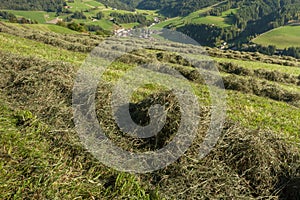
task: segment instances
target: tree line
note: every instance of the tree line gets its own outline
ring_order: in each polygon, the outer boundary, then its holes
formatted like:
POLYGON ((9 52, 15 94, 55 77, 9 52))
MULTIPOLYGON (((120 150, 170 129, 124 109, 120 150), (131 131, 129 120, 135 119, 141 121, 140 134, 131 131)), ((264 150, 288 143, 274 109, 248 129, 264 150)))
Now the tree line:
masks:
POLYGON ((41 10, 49 12, 56 12, 63 9, 63 6, 67 5, 65 4, 67 3, 63 0, 14 0, 16 1, 8 0, 1 0, 0 3, 0 9, 20 10, 41 10))
POLYGON ((126 13, 124 14, 116 12, 111 12, 110 15, 116 23, 120 24, 125 23, 138 23, 142 25, 150 25, 152 22, 149 21, 144 15, 140 14, 136 14, 126 13))
POLYGON ((206 24, 187 24, 183 26, 176 29, 176 30, 188 35, 188 36, 192 38, 198 42, 202 45, 209 46, 213 47, 221 45, 222 42, 227 41, 231 41, 235 38, 240 34, 240 30, 234 26, 229 28, 222 28, 214 25, 206 24))

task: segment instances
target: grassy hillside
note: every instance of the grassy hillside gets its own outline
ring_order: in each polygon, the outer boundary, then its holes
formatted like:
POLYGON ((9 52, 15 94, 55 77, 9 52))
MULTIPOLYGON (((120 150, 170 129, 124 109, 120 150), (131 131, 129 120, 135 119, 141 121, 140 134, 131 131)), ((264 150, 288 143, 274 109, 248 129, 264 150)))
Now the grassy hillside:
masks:
MULTIPOLYGON (((199 146, 210 122, 209 92, 200 75, 180 57, 158 49, 149 49, 133 52, 121 58, 110 66, 104 74, 105 83, 99 83, 96 98, 97 116, 112 140, 123 148, 136 152, 141 152, 157 148, 157 141, 164 146, 169 142, 165 135, 177 129, 176 124, 180 122, 180 117, 171 117, 170 121, 155 140, 143 140, 126 137, 117 127, 111 114, 110 105, 111 90, 116 82, 138 63, 161 62, 178 71, 186 78, 185 82, 191 85, 201 104, 201 119, 197 136, 191 148, 176 162, 165 168, 155 172, 146 174, 133 174, 117 172, 103 165, 84 149, 74 128, 72 108, 72 90, 77 70, 88 54, 103 38, 92 35, 64 34, 53 33, 43 29, 11 25, 7 23, 1 24, 0 45, 0 73, 4 75, 0 77, 0 196, 4 199, 17 198, 44 199, 136 199, 154 200, 159 199, 219 199, 223 198, 236 199, 297 199, 299 195, 300 148, 299 144, 300 94, 299 88, 300 80, 299 61, 291 58, 271 57, 258 54, 234 52, 225 52, 214 49, 208 49, 221 73, 227 92, 227 118, 221 139, 211 153, 201 161, 197 159, 199 146)), ((132 104, 141 109, 131 115, 136 120, 147 120, 145 112, 153 102, 161 103, 167 106, 168 113, 178 112, 177 103, 164 88, 149 84, 136 91, 132 98, 132 104)), ((192 52, 200 47, 187 47, 186 49, 192 52)))
POLYGON ((55 18, 54 17, 55 13, 48 13, 44 11, 22 11, 10 10, 6 10, 9 11, 11 13, 12 13, 18 17, 23 17, 28 19, 35 20, 39 23, 46 23, 46 20, 55 18))
POLYGON ((261 35, 254 39, 253 42, 259 44, 266 46, 270 45, 274 45, 279 48, 282 49, 290 47, 300 47, 300 26, 298 25, 290 25, 288 26, 280 27, 276 29, 272 30, 261 35))
POLYGON ((0 33, 1 48, 12 53, 18 53, 18 54, 31 56, 43 58, 49 60, 59 60, 68 62, 73 63, 81 63, 86 56, 85 54, 76 53, 62 49, 56 48, 52 46, 38 42, 13 36, 8 34, 0 33))
POLYGON ((81 11, 88 10, 92 8, 97 8, 104 9, 105 7, 104 5, 97 1, 93 0, 83 0, 85 1, 79 0, 74 0, 74 3, 68 3, 69 6, 71 6, 70 10, 74 12, 75 11, 81 11))
POLYGON ((51 24, 18 24, 11 24, 12 26, 23 27, 32 30, 36 30, 46 32, 52 32, 62 34, 78 34, 78 32, 72 30, 64 27, 51 24))
POLYGON ((201 16, 202 14, 207 12, 214 8, 214 7, 218 7, 219 4, 216 4, 216 5, 205 8, 192 13, 185 17, 177 17, 169 19, 158 24, 153 27, 155 27, 162 28, 167 26, 178 27, 185 25, 186 23, 203 24, 215 24, 216 26, 223 27, 228 27, 232 25, 232 20, 230 16, 231 13, 233 13, 237 12, 237 9, 231 9, 227 11, 223 12, 221 16, 201 16))
MULTIPOLYGON (((111 20, 110 14, 113 12, 117 12, 123 14, 127 13, 128 14, 142 14, 147 17, 148 20, 153 20, 154 17, 158 17, 160 15, 156 11, 142 10, 138 10, 138 9, 134 12, 122 10, 116 10, 113 8, 104 6, 103 4, 97 1, 93 0, 74 0, 74 3, 68 3, 69 8, 67 9, 73 12, 83 12, 87 19, 73 19, 74 22, 79 23, 83 23, 87 25, 96 25, 106 30, 110 30, 111 31, 115 29, 122 28, 132 28, 136 25, 139 25, 139 23, 120 24, 118 25, 114 24, 111 20), (95 20, 95 17, 98 12, 102 12, 104 14, 104 18, 100 20, 95 20)), ((63 14, 57 17, 55 12, 35 11, 29 11, 9 10, 5 11, 12 13, 18 17, 23 17, 27 19, 36 20, 39 24, 43 24, 56 18, 65 19, 73 14, 72 13, 68 14, 63 14)), ((59 28, 51 28, 56 32, 60 32, 59 28)))

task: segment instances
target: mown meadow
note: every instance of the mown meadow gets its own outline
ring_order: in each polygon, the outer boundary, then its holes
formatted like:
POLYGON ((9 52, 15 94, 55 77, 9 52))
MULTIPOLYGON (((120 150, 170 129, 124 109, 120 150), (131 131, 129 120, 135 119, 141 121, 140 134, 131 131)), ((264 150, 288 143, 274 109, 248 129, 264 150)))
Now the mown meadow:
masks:
MULTIPOLYGON (((223 198, 234 199, 299 199, 300 171, 300 148, 299 143, 300 123, 300 60, 288 57, 266 56, 261 54, 219 50, 210 48, 206 49, 212 60, 221 73, 226 91, 227 99, 226 123, 222 129, 222 135, 214 149, 204 159, 198 160, 198 150, 210 122, 210 101, 209 92, 201 76, 190 63, 180 56, 155 48, 132 52, 128 57, 122 57, 111 65, 104 74, 105 82, 99 82, 96 98, 97 117, 111 139, 121 147, 133 152, 142 152, 156 149, 167 144, 176 132, 180 118, 176 113, 180 106, 168 89, 151 84, 146 85, 139 89, 132 98, 132 119, 144 124, 148 123, 147 111, 153 102, 167 105, 168 114, 167 123, 157 137, 133 140, 130 136, 125 136, 118 128, 111 114, 110 106, 111 94, 115 82, 137 65, 154 62, 160 62, 179 72, 192 87, 199 100, 201 113, 199 130, 192 146, 179 160, 169 166, 154 172, 145 174, 133 174, 117 171, 102 164, 84 148, 74 128, 72 108, 72 90, 77 71, 88 55, 90 51, 106 39, 99 36, 83 34, 62 33, 46 29, 39 29, 29 26, 18 26, 7 23, 0 23, 0 70, 1 74, 0 83, 0 198, 5 199, 76 199, 219 199, 223 198)), ((188 52, 199 48, 186 46, 188 52)))

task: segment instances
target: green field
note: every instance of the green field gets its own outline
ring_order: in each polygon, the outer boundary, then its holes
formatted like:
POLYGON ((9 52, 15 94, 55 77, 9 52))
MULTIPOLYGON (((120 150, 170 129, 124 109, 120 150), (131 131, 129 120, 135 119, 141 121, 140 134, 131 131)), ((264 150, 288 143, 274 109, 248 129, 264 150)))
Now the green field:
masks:
POLYGON ((177 17, 169 19, 158 24, 153 27, 158 28, 162 28, 166 26, 179 27, 184 25, 188 23, 201 24, 213 24, 220 27, 230 27, 232 24, 232 18, 230 17, 231 13, 236 13, 238 9, 231 9, 227 11, 223 12, 221 16, 208 16, 204 17, 200 15, 204 13, 210 11, 213 7, 217 7, 218 5, 217 3, 216 5, 202 9, 192 13, 185 17, 177 17))
POLYGON ((255 43, 260 44, 266 46, 270 45, 274 45, 278 48, 282 49, 290 47, 300 47, 300 26, 296 26, 290 25, 288 26, 280 27, 265 33, 259 36, 252 41, 255 43))
POLYGON ((74 3, 68 3, 68 6, 71 6, 70 10, 74 12, 75 11, 83 11, 95 8, 101 8, 101 9, 105 8, 104 5, 94 0, 74 0, 74 3))
POLYGON ((283 73, 287 73, 292 74, 297 76, 300 75, 300 69, 297 67, 284 66, 282 65, 265 63, 261 62, 249 61, 238 60, 226 58, 212 58, 215 60, 221 62, 231 62, 239 65, 246 68, 253 69, 264 69, 272 71, 272 70, 276 70, 283 73))
POLYGON ((121 24, 122 27, 126 29, 134 28, 136 26, 140 24, 138 23, 130 23, 126 24, 121 24))
MULTIPOLYGON (((140 10, 137 9, 136 12, 134 12, 123 10, 113 10, 115 9, 109 7, 107 8, 102 4, 96 1, 92 0, 85 0, 83 1, 79 0, 75 0, 75 2, 73 3, 68 3, 69 6, 71 6, 71 11, 87 11, 89 12, 84 12, 88 19, 86 20, 82 20, 74 19, 75 22, 88 24, 89 25, 97 25, 101 27, 106 30, 110 30, 111 31, 119 27, 109 20, 111 19, 110 14, 113 12, 117 12, 123 14, 136 14, 136 13, 145 15, 148 19, 152 19, 158 15, 156 11, 140 10), (98 12, 102 12, 105 16, 105 18, 100 20, 93 21, 92 19, 95 17, 98 12)), ((132 28, 137 25, 139 24, 137 23, 121 24, 122 28, 132 28)), ((66 19, 67 16, 62 17, 66 19)))
POLYGON ((83 2, 87 5, 99 8, 104 8, 105 6, 101 3, 97 1, 93 0, 84 0, 83 2))
POLYGON ((63 34, 78 34, 78 32, 72 30, 61 26, 50 24, 21 24, 23 25, 17 24, 9 24, 12 25, 20 27, 25 27, 30 29, 39 30, 45 32, 51 32, 63 34))
POLYGON ((12 13, 18 17, 24 17, 28 19, 35 20, 39 23, 46 23, 46 18, 44 18, 48 15, 52 16, 52 14, 42 11, 21 11, 11 10, 7 10, 7 11, 12 13))
POLYGON ((221 16, 215 16, 197 17, 194 18, 190 17, 189 17, 182 19, 188 22, 188 23, 203 24, 213 24, 220 27, 228 27, 232 25, 232 20, 230 16, 232 12, 233 13, 237 12, 237 9, 230 9, 230 10, 223 12, 221 16))
MULTIPOLYGON (((101 27, 106 30, 110 30, 111 31, 119 27, 110 21, 110 16, 109 16, 112 12, 116 12, 120 13, 125 14, 125 13, 136 14, 136 13, 146 15, 147 19, 151 20, 155 17, 159 16, 156 11, 144 10, 138 10, 138 9, 134 12, 122 10, 115 10, 109 7, 107 8, 101 3, 97 1, 93 0, 75 0, 74 3, 68 3, 69 8, 72 12, 79 11, 79 12, 83 11, 87 18, 86 20, 77 19, 73 19, 74 22, 87 24, 88 25, 97 25, 101 27), (93 19, 96 15, 100 11, 104 13, 105 17, 104 19, 98 20, 93 21, 93 19)), ((56 18, 56 13, 51 12, 39 11, 24 11, 6 10, 14 14, 18 17, 24 17, 28 19, 36 20, 40 24, 44 24, 48 21, 50 21, 56 18)), ((75 33, 73 32, 62 29, 52 26, 37 26, 33 28, 44 30, 48 30, 59 33, 75 33)), ((130 23, 120 25, 124 28, 132 28, 139 23, 130 23)), ((64 19, 71 15, 70 14, 68 15, 63 15, 58 17, 64 19)))
MULTIPOLYGON (((151 152, 155 144, 155 151, 159 142, 164 141, 163 145, 168 145, 173 138, 165 135, 176 135, 184 110, 162 85, 146 84, 138 88, 131 97, 130 105, 144 107, 130 114, 141 123, 149 114, 150 106, 157 104, 164 105, 168 122, 158 135, 153 138, 142 139, 129 137, 118 128, 112 113, 111 94, 118 80, 141 63, 163 64, 164 68, 155 70, 155 75, 169 76, 170 70, 177 70, 182 76, 172 76, 171 82, 183 81, 190 85, 195 96, 199 101, 201 115, 197 124, 196 136, 190 148, 175 162, 160 170, 145 174, 139 174, 120 172, 101 163, 87 150, 81 142, 74 123, 74 116, 72 104, 74 81, 79 68, 90 52, 83 51, 86 46, 95 47, 103 38, 94 35, 54 34, 47 31, 66 33, 60 27, 49 25, 12 25, 6 23, 1 25, 0 45, 0 84, 0 198, 5 199, 96 199, 125 199, 148 200, 185 199, 278 199, 282 197, 298 197, 299 178, 300 102, 298 79, 300 72, 299 67, 295 67, 258 62, 253 55, 243 52, 243 56, 249 56, 249 60, 233 59, 214 57, 217 62, 231 65, 230 72, 223 70, 221 74, 225 87, 236 86, 226 90, 226 119, 219 142, 206 157, 199 159, 199 148, 211 122, 211 104, 210 91, 195 68, 174 52, 165 51, 154 47, 130 52, 107 67, 98 86, 94 99, 97 118, 106 135, 120 148, 124 148, 130 152, 151 152), (282 80, 271 80, 266 77, 238 73, 242 70, 233 70, 235 65, 250 71, 261 69, 271 74, 276 71, 277 75, 284 74, 282 80), (35 37, 28 37, 27 33, 36 33, 35 37), (74 49, 68 50, 70 42, 74 49), (291 79, 295 82, 283 83, 291 79), (279 93, 282 98, 275 99, 279 93), (265 93, 254 93, 258 91, 265 93)), ((208 58, 195 53, 198 46, 180 46, 191 58, 208 58)), ((128 78, 135 80, 148 75, 142 73, 128 78)), ((277 59, 285 62, 284 58, 263 56, 268 59, 277 59)), ((210 75, 210 70, 205 69, 205 74, 210 75)), ((168 45, 176 45, 168 41, 168 45)), ((128 44, 133 40, 124 41, 128 44)))
POLYGON ((55 47, 38 42, 18 37, 3 33, 0 33, 0 48, 1 50, 5 50, 12 53, 18 53, 22 55, 24 55, 42 58, 47 60, 56 61, 54 60, 59 61, 57 60, 73 63, 80 65, 85 58, 86 56, 85 54, 68 51, 63 49, 55 48, 55 47))

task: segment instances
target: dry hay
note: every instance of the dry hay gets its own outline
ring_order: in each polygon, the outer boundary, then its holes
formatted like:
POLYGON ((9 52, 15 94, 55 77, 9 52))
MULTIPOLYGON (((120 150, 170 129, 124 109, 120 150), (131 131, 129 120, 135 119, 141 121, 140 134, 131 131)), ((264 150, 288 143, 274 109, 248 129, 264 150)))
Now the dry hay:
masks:
POLYGON ((259 80, 254 78, 245 78, 235 75, 229 75, 231 76, 227 76, 223 77, 223 81, 224 83, 225 89, 240 91, 244 93, 249 93, 279 101, 283 101, 297 106, 300 99, 300 94, 298 93, 294 93, 281 88, 281 87, 275 84, 270 84, 264 81, 259 80))
MULTIPOLYGON (((207 157, 202 160, 197 160, 199 147, 207 130, 210 120, 210 115, 208 106, 201 108, 202 116, 200 122, 197 138, 190 150, 181 158, 175 163, 159 171, 146 175, 141 175, 142 180, 160 188, 160 193, 167 199, 203 199, 232 198, 255 199, 275 199, 285 195, 287 190, 291 193, 297 193, 295 186, 290 184, 299 177, 300 162, 299 161, 299 146, 293 143, 289 143, 287 138, 280 137, 271 131, 255 130, 247 130, 236 124, 228 123, 223 130, 222 137, 218 144, 207 157)), ((140 152, 159 149, 167 144, 171 140, 177 129, 180 122, 180 117, 178 113, 179 106, 171 91, 155 93, 149 96, 137 103, 131 104, 130 112, 132 117, 135 122, 141 125, 146 125, 149 121, 148 111, 151 105, 158 104, 167 105, 168 115, 168 119, 166 124, 162 131, 155 137, 144 139, 134 139, 125 135, 119 130, 111 116, 111 111, 109 107, 110 92, 103 92, 112 86, 108 85, 100 85, 99 92, 97 115, 100 122, 111 139, 117 144, 123 148, 133 152, 140 152)), ((291 199, 298 197, 292 196, 291 199)))
POLYGON ((59 47, 64 49, 73 51, 78 52, 85 52, 83 53, 89 52, 100 43, 103 39, 102 37, 92 36, 80 34, 76 35, 66 34, 64 35, 51 32, 45 32, 19 27, 14 26, 0 22, 0 32, 8 33, 8 34, 40 42, 51 45, 55 47, 59 47))
MULTIPOLYGON (((288 143, 286 138, 281 138, 269 131, 256 130, 252 131, 233 124, 227 124, 223 131, 223 136, 217 145, 207 157, 202 160, 197 160, 199 146, 206 128, 200 129, 198 137, 191 148, 179 161, 164 169, 144 177, 147 180, 151 180, 153 184, 159 184, 163 195, 168 199, 216 199, 220 198, 257 199, 276 199, 280 196, 284 197, 289 189, 290 194, 297 194, 297 186, 290 184, 299 179, 299 171, 300 167, 299 156, 299 147, 292 143, 288 143)), ((208 121, 203 120, 201 124, 203 128, 208 121)), ((300 196, 290 196, 290 199, 295 199, 300 196)))
POLYGON ((75 75, 75 71, 74 67, 67 63, 61 62, 51 62, 36 58, 30 57, 26 57, 10 54, 0 52, 0 73, 6 76, 1 76, 0 87, 1 91, 8 98, 9 102, 13 102, 20 107, 33 112, 47 121, 47 123, 53 123, 53 125, 66 126, 64 120, 69 119, 68 127, 72 123, 70 110, 73 82, 73 78, 75 75))
POLYGON ((271 81, 285 83, 289 83, 293 84, 298 85, 300 84, 300 76, 294 76, 290 74, 284 73, 274 70, 270 71, 263 69, 259 69, 253 70, 245 68, 233 63, 227 62, 219 62, 218 65, 219 70, 227 73, 244 76, 253 76, 271 81))
MULTIPOLYGON (((257 130, 247 130, 238 125, 227 123, 223 130, 222 137, 217 145, 208 156, 201 160, 197 160, 198 151, 210 121, 209 107, 202 107, 202 116, 200 120, 199 133, 192 147, 175 163, 163 169, 153 173, 144 175, 138 175, 146 187, 159 187, 160 195, 169 199, 277 199, 281 197, 287 199, 295 199, 299 198, 298 186, 300 174, 299 152, 300 146, 292 143, 286 138, 280 137, 269 131, 257 130)), ((13 55, 1 54, 6 59, 1 59, 0 71, 7 75, 1 77, 1 91, 14 105, 31 111, 42 119, 54 129, 66 129, 70 134, 74 134, 72 119, 71 98, 72 83, 74 76, 74 68, 68 64, 55 62, 51 63, 37 59, 26 58, 13 55)), ((142 125, 148 122, 147 112, 152 103, 169 104, 168 120, 163 130, 157 137, 144 140, 132 140, 118 129, 111 114, 109 103, 112 85, 100 83, 98 88, 97 105, 98 118, 108 135, 117 144, 126 149, 133 148, 138 151, 154 150, 168 143, 176 131, 180 118, 177 113, 179 106, 171 91, 159 92, 131 105, 131 113, 134 120, 142 125)), ((79 145, 67 137, 61 137, 61 140, 53 141, 58 145, 69 146, 70 151, 68 155, 74 158, 83 151, 70 147, 79 145)), ((100 165, 88 158, 89 162, 85 168, 100 165)), ((235 86, 240 88, 243 84, 235 86)), ((101 166, 98 170, 104 170, 101 166)))
POLYGON ((206 49, 209 55, 213 57, 227 58, 232 59, 242 60, 249 61, 257 61, 265 63, 275 64, 287 66, 299 67, 300 65, 300 60, 292 57, 284 56, 270 56, 266 55, 256 52, 244 52, 229 50, 220 50, 215 48, 211 48, 207 47, 206 49))

